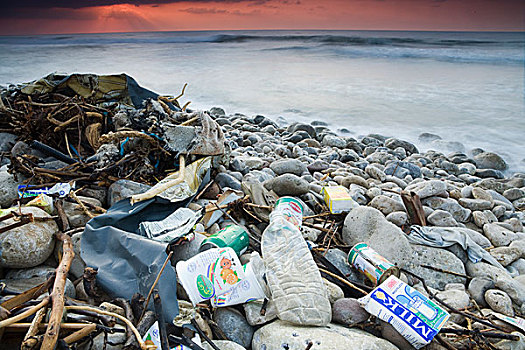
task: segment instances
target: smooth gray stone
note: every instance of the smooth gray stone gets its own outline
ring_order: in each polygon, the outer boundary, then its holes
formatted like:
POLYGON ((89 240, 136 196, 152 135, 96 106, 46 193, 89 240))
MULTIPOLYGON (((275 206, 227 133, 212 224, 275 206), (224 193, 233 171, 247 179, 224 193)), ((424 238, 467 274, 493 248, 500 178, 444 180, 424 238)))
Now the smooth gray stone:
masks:
POLYGON ((151 188, 151 186, 133 181, 124 179, 121 179, 111 184, 108 190, 108 203, 110 207, 117 202, 125 198, 128 198, 136 194, 144 193, 151 188))
POLYGON ((286 323, 282 321, 276 321, 258 329, 254 335, 252 345, 253 350, 287 349, 290 350, 304 350, 309 342, 313 343, 312 349, 323 350, 348 349, 350 344, 353 350, 396 350, 396 347, 387 341, 355 328, 348 328, 330 323, 326 326, 322 327, 318 327, 304 326, 300 327, 286 323))
POLYGON ((247 349, 251 344, 254 330, 240 312, 232 308, 218 308, 214 315, 214 319, 219 327, 230 340, 241 345, 247 349))

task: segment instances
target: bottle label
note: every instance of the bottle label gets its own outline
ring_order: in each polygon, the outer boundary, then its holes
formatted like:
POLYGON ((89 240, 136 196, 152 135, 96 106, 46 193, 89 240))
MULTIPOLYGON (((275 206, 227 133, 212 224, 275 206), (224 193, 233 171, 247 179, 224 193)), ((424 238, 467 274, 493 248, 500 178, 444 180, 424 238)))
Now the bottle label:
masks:
POLYGON ((301 228, 303 215, 303 208, 301 203, 296 199, 292 197, 281 197, 275 204, 274 212, 279 212, 283 215, 285 219, 294 225, 299 229, 301 228))

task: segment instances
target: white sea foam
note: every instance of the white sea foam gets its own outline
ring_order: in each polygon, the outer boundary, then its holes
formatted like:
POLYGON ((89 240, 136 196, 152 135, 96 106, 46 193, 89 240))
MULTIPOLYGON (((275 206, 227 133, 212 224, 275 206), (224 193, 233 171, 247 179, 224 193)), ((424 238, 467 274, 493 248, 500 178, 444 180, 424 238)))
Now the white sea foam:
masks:
MULTIPOLYGON (((124 72, 132 76, 142 85, 162 94, 177 94, 184 83, 190 83, 183 101, 191 100, 194 108, 204 109, 221 105, 228 113, 263 114, 272 118, 282 116, 290 122, 320 120, 327 122, 335 129, 346 128, 355 136, 370 133, 380 133, 416 141, 421 132, 436 133, 446 140, 462 142, 467 151, 476 146, 502 154, 513 170, 525 171, 525 100, 524 89, 525 33, 384 32, 328 31, 250 31, 246 32, 181 32, 57 35, 22 37, 0 37, 0 84, 30 81, 54 71, 68 72, 119 73, 124 72)), ((428 147, 451 151, 445 143, 428 145, 418 144, 423 150, 428 147)))

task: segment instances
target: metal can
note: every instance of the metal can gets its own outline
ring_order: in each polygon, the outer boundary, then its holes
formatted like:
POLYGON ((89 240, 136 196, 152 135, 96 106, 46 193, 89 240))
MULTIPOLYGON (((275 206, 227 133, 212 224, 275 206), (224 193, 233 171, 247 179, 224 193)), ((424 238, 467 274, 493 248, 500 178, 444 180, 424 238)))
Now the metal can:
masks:
POLYGON ((353 266, 360 271, 376 286, 380 284, 392 275, 399 277, 400 275, 400 271, 398 267, 394 265, 379 254, 365 243, 362 242, 355 245, 351 250, 348 257, 348 262, 353 266))
POLYGON ((237 225, 229 225, 216 233, 207 238, 202 242, 198 251, 202 252, 209 249, 216 248, 222 248, 229 247, 233 249, 238 256, 242 255, 247 249, 249 245, 249 237, 247 232, 241 227, 237 225))
POLYGON ((284 216, 285 219, 295 225, 299 229, 301 228, 303 215, 303 206, 301 202, 295 198, 287 196, 278 199, 275 205, 273 212, 275 213, 279 213, 284 216))

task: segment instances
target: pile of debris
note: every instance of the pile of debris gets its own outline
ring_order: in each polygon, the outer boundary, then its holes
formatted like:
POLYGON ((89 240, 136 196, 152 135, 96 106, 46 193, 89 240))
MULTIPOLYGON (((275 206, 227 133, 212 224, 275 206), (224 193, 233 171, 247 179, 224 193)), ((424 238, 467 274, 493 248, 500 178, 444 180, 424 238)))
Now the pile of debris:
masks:
POLYGON ((474 149, 474 158, 457 152, 448 156, 432 151, 422 154, 408 142, 375 134, 358 139, 337 136, 322 122, 282 126, 263 116, 226 115, 221 108, 196 113, 179 104, 180 96, 160 96, 139 86, 130 76, 64 75, 53 74, 32 83, 4 88, 0 93, 0 178, 3 182, 0 199, 0 262, 1 270, 0 333, 5 348, 146 349, 348 349, 408 349, 413 348, 444 349, 522 349, 525 342, 525 238, 525 174, 504 178, 505 162, 495 154, 474 149))

